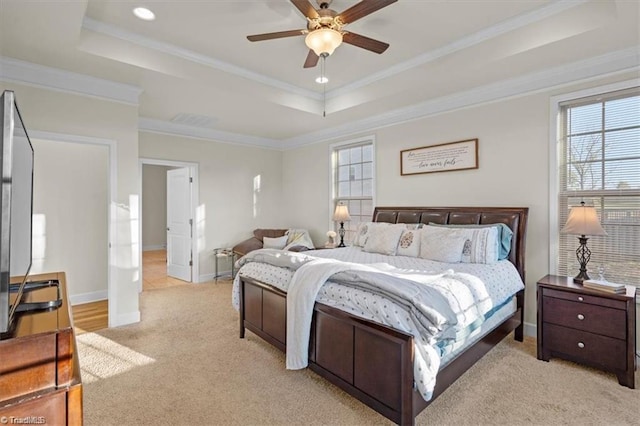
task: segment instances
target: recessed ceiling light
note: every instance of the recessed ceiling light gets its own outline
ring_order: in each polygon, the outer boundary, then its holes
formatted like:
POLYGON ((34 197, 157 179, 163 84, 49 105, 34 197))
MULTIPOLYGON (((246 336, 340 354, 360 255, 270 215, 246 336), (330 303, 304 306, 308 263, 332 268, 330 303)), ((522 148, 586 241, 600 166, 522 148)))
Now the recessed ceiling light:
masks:
POLYGON ((137 7, 133 9, 133 11, 134 15, 143 20, 150 21, 154 20, 155 18, 155 14, 150 10, 144 7, 137 7))
POLYGON ((320 76, 315 79, 316 84, 317 83, 320 84, 324 84, 328 83, 329 79, 325 76, 320 76))

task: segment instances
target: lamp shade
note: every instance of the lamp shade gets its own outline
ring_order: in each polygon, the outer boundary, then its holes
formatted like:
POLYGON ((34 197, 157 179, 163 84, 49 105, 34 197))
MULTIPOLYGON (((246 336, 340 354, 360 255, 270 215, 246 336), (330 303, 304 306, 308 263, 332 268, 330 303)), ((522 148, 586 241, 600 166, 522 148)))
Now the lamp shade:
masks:
POLYGON ((583 235, 608 235, 602 227, 598 218, 597 213, 594 207, 586 206, 581 201, 581 205, 572 207, 565 225, 560 232, 564 234, 583 235))
POLYGON ((333 216, 333 220, 337 222, 342 222, 349 221, 351 218, 349 214, 348 209, 346 205, 337 205, 333 216))
POLYGON ((320 56, 323 54, 331 55, 338 46, 342 43, 343 37, 341 33, 335 30, 328 28, 322 28, 309 32, 305 39, 306 44, 316 55, 320 56))

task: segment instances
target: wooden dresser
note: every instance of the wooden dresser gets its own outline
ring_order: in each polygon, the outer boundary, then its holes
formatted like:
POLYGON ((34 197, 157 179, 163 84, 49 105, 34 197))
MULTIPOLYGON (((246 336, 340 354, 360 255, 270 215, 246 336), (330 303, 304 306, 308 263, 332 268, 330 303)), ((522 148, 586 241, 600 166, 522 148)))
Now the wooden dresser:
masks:
MULTIPOLYGON (((83 421, 82 408, 82 388, 79 362, 70 308, 68 302, 65 276, 64 272, 31 276, 29 281, 58 280, 62 306, 56 310, 23 315, 19 317, 13 337, 0 341, 0 423, 5 424, 81 425, 83 421)), ((29 292, 24 299, 30 302, 40 302, 57 299, 58 290, 53 286, 29 292)))
POLYGON ((629 285, 625 294, 615 294, 586 288, 579 284, 574 283, 571 277, 548 275, 538 281, 537 286, 538 317, 537 322, 537 358, 546 361, 553 357, 558 357, 615 373, 620 384, 634 389, 636 321, 635 308, 635 288, 629 285))

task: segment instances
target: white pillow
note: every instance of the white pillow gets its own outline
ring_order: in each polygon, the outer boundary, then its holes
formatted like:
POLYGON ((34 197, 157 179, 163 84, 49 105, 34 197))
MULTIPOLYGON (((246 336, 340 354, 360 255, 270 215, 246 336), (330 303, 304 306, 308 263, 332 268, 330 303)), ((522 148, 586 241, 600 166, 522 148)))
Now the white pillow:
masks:
POLYGON ((404 223, 406 224, 402 224, 406 227, 407 230, 416 230, 420 229, 423 225, 422 223, 414 224, 404 223))
POLYGON ((457 230, 446 228, 442 228, 426 226, 421 229, 420 253, 419 257, 431 260, 448 263, 461 263, 462 253, 467 238, 457 230))
POLYGON ((353 244, 355 246, 364 247, 370 234, 371 230, 377 227, 385 227, 390 225, 384 222, 361 222, 358 226, 354 239, 353 244))
POLYGON ((487 227, 485 228, 455 228, 466 238, 461 260, 464 263, 474 263, 491 264, 497 262, 499 256, 498 227, 487 227))
POLYGON ((288 237, 289 236, 285 235, 281 237, 272 238, 270 237, 263 237, 263 248, 280 249, 280 250, 284 248, 287 244, 288 237))
POLYGON ((397 250, 399 240, 406 227, 402 225, 396 225, 376 226, 370 227, 363 250, 367 252, 379 253, 389 255, 395 255, 397 250))
POLYGON ((372 222, 362 222, 358 224, 352 245, 358 247, 362 247, 363 243, 360 242, 363 237, 368 231, 368 225, 372 222))
POLYGON ((421 230, 413 230, 405 229, 400 238, 396 254, 404 256, 417 257, 419 256, 420 246, 420 238, 421 230))

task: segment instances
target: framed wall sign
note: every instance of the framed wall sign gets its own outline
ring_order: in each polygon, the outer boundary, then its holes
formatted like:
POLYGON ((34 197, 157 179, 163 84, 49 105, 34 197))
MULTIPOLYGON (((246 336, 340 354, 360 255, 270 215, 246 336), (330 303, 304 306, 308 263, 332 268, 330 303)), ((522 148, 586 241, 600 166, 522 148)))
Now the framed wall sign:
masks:
POLYGON ((401 175, 407 175, 469 169, 478 169, 478 138, 460 141, 404 150, 400 152, 400 161, 401 175))

